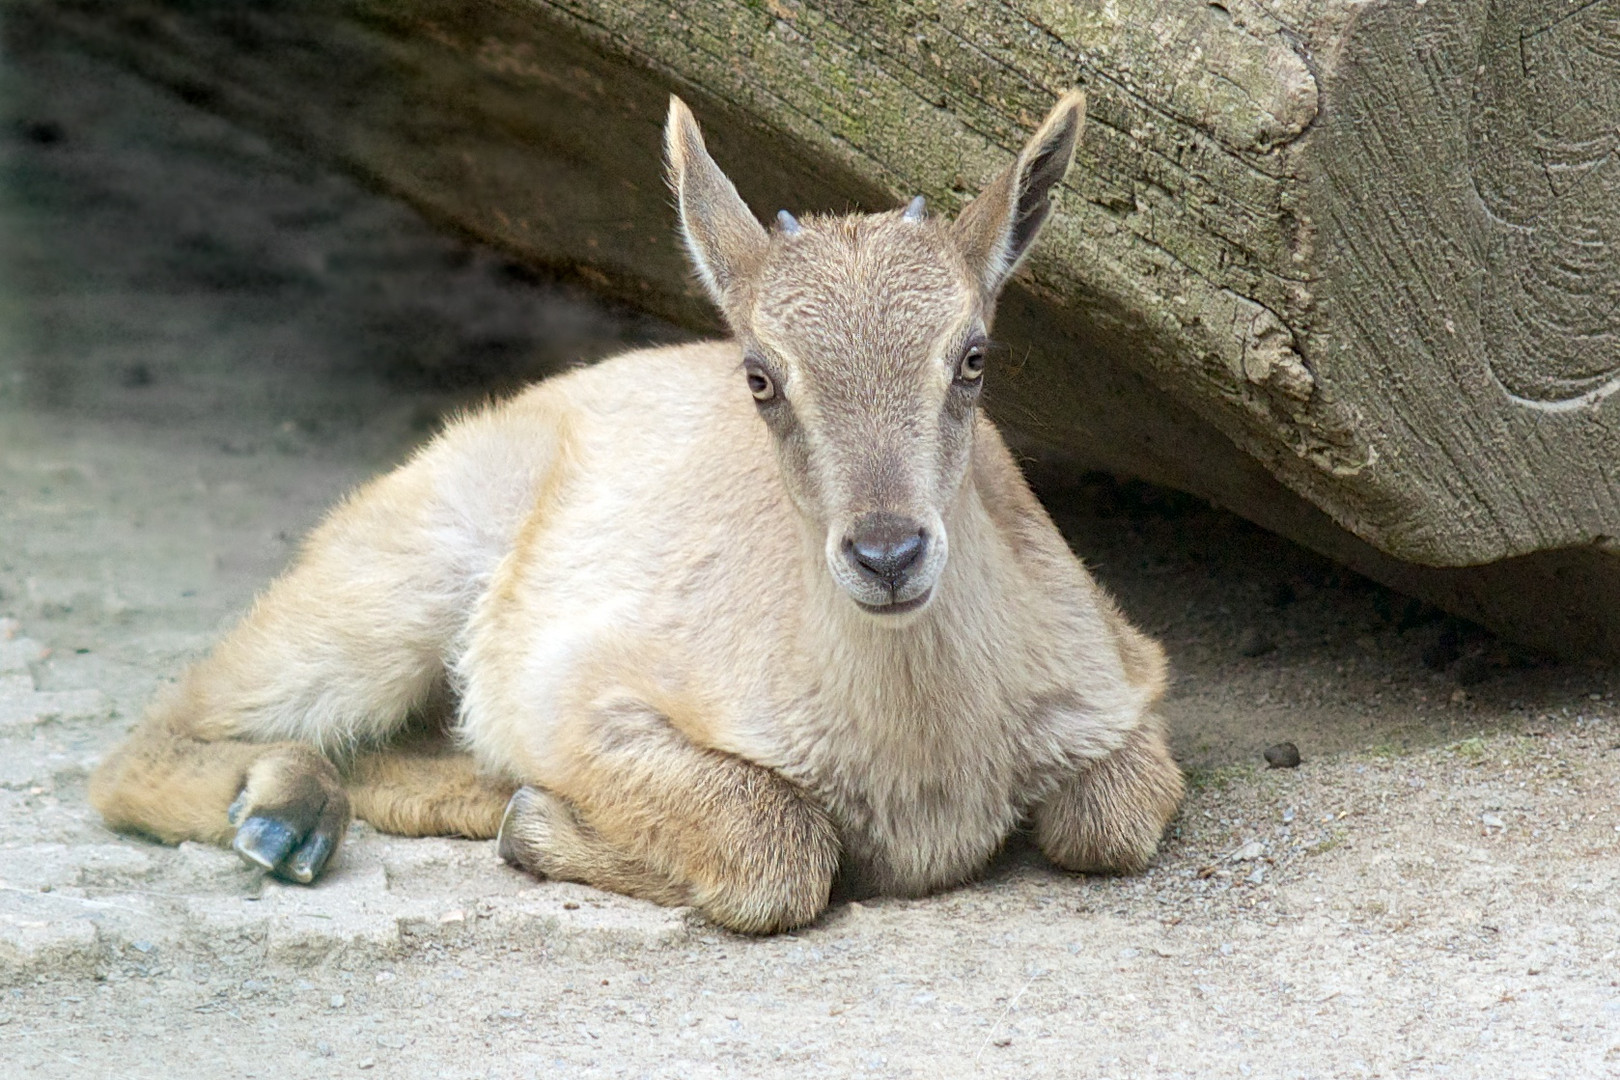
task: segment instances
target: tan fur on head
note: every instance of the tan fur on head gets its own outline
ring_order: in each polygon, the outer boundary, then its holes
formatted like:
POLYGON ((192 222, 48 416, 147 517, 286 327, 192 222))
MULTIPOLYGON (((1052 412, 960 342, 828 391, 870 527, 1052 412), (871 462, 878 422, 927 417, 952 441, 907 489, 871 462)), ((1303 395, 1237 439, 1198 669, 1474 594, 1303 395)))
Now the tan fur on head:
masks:
POLYGON ((800 926, 818 916, 837 876, 853 891, 921 895, 978 873, 1018 823, 1033 818, 1041 846, 1058 864, 1083 871, 1140 869, 1151 856, 1182 791, 1155 706, 1165 684, 1160 648, 1131 627, 1068 549, 978 403, 980 385, 997 375, 985 347, 998 291, 1040 231, 1082 128, 1083 98, 1067 94, 1002 175, 952 223, 916 203, 884 214, 794 219, 766 232, 710 157, 689 109, 672 99, 666 130, 668 170, 692 264, 733 328, 734 339, 627 353, 551 380, 454 424, 405 464, 334 509, 292 568, 93 776, 90 796, 111 824, 162 837, 226 842, 285 876, 308 881, 341 837, 351 807, 383 829, 499 836, 502 855, 540 875, 580 880, 665 903, 693 903, 722 925, 755 933, 800 926), (413 717, 432 717, 451 691, 458 754, 407 744, 413 717))

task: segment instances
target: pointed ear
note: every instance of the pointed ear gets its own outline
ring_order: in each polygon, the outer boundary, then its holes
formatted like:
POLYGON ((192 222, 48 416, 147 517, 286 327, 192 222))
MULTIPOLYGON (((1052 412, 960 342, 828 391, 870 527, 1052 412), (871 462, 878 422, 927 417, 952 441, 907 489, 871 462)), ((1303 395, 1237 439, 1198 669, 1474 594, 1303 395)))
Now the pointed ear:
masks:
POLYGON ((722 311, 728 311, 727 297, 732 295, 737 283, 756 267, 767 245, 767 234, 735 190, 735 186, 708 155, 700 129, 686 104, 672 95, 665 130, 665 143, 668 181, 678 201, 681 232, 695 271, 722 311))
POLYGON ((996 294, 1031 247, 1050 211, 1052 190, 1066 174, 1085 122, 1085 93, 1073 89, 1063 96, 1021 151, 1016 161, 964 209, 952 227, 959 246, 988 293, 996 294))

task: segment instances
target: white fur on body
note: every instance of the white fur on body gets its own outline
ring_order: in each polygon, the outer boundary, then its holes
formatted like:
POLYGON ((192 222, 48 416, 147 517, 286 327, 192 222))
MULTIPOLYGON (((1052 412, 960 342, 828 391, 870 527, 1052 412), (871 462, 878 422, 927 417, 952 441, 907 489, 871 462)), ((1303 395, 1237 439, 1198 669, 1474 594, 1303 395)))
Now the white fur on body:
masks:
POLYGON ((567 793, 574 725, 605 721, 591 703, 653 685, 660 699, 690 703, 669 713, 687 739, 775 769, 817 796, 836 823, 849 878, 881 892, 918 893, 963 879, 981 868, 1019 819, 1065 776, 1118 748, 1160 692, 1160 672, 1128 673, 1119 621, 1032 496, 990 422, 980 419, 972 468, 948 519, 952 553, 932 603, 904 628, 885 627, 858 610, 825 570, 822 545, 785 494, 767 433, 735 378, 740 353, 728 342, 634 352, 538 385, 515 399, 458 421, 405 466, 338 510, 313 538, 308 561, 266 598, 320 596, 332 602, 319 644, 292 640, 268 655, 254 618, 232 639, 264 658, 263 714, 242 719, 244 738, 292 739, 335 748, 380 739, 447 666, 461 691, 460 734, 487 769, 567 793), (983 488, 1012 515, 993 519, 983 488))

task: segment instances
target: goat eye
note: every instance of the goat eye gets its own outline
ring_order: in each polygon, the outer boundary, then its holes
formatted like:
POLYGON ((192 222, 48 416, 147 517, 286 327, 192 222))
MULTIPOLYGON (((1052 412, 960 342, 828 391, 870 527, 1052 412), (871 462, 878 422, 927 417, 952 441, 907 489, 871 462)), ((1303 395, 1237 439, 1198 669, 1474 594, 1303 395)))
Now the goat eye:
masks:
POLYGON ((776 393, 773 381, 765 371, 757 365, 751 363, 746 366, 746 380, 751 393, 755 400, 761 402, 769 401, 774 398, 776 393))
POLYGON ((986 360, 984 346, 975 344, 967 349, 958 365, 957 379, 968 384, 977 381, 983 376, 986 360))

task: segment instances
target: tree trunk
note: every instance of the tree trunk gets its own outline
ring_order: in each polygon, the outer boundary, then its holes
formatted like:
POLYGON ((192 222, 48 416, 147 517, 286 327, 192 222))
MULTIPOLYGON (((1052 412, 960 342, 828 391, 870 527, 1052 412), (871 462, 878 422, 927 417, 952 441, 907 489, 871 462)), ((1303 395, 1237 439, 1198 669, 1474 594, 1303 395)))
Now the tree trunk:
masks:
POLYGON ((1194 491, 1380 579, 1557 653, 1620 656, 1620 407, 1605 400, 1620 379, 1620 0, 1581 5, 1514 0, 1225 0, 1214 2, 743 0, 271 0, 244 6, 184 0, 32 0, 14 20, 61 29, 220 110, 274 131, 522 259, 575 273, 601 289, 694 326, 715 325, 682 260, 660 171, 659 124, 671 89, 693 104, 715 153, 757 212, 887 208, 916 192, 952 212, 1001 167, 1061 90, 1079 83, 1090 92, 1090 120, 1062 204, 999 314, 998 336, 1014 344, 1022 369, 993 388, 992 410, 1022 448, 1078 466, 1103 468, 1194 491))

